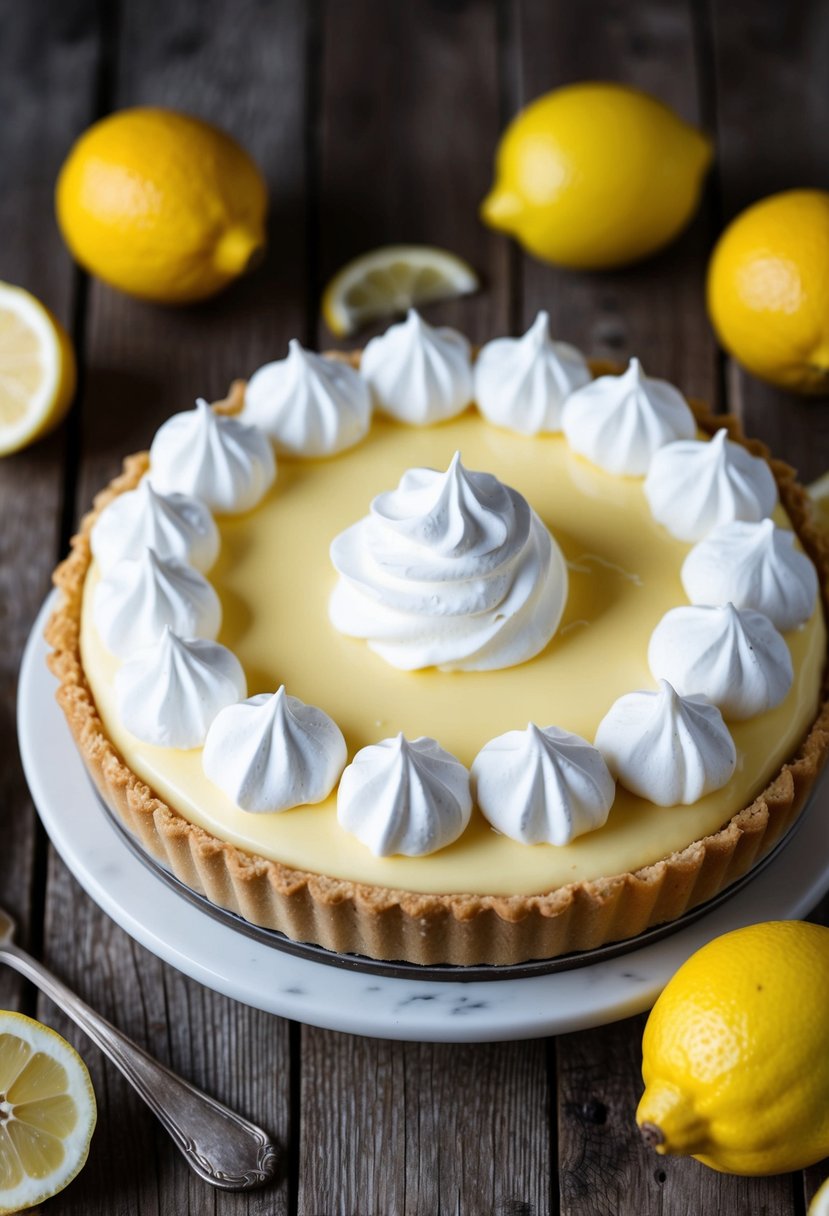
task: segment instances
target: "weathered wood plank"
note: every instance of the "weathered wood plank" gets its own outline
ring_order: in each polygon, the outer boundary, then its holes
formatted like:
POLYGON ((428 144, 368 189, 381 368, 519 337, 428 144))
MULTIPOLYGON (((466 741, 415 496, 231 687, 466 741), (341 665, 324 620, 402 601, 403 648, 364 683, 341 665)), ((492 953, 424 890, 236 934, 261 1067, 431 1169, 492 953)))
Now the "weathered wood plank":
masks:
MULTIPOLYGON (((477 222, 477 206, 486 191, 499 123, 496 12, 490 3, 447 4, 355 0, 349 5, 328 4, 323 33, 319 262, 321 283, 352 255, 386 242, 421 241, 444 246, 466 257, 485 277, 487 288, 479 297, 427 309, 429 320, 456 325, 476 341, 507 331, 509 321, 508 247, 477 222)), ((543 1045, 530 1044, 454 1047, 373 1042, 307 1028, 303 1032, 299 1213, 430 1216, 440 1211, 476 1216, 483 1212, 549 1212, 548 1100, 543 1045)), ((319 344, 330 344, 330 336, 320 327, 319 344)))
MULTIPOLYGON (((25 287, 44 301, 71 330, 76 285, 71 262, 63 247, 53 221, 52 184, 70 140, 88 122, 93 102, 98 35, 97 10, 93 0, 51 1, 36 8, 0 0, 0 107, 4 116, 0 128, 0 232, 0 279, 25 287)), ((28 940, 33 901, 36 921, 43 892, 35 877, 36 820, 18 757, 15 722, 16 683, 23 646, 39 606, 49 588, 49 577, 59 547, 66 427, 49 439, 0 463, 0 618, 4 640, 0 655, 0 798, 4 823, 0 863, 0 896, 19 921, 22 940, 28 940)), ((0 1007, 17 1007, 21 998, 21 984, 12 973, 0 970, 0 1007)))
POLYGON ((549 1163, 542 1148, 550 1113, 543 1043, 440 1045, 380 1041, 311 1030, 304 1035, 299 1216, 353 1216, 416 1216, 446 1212, 458 1216, 485 1214, 535 1216, 549 1212, 549 1163))
MULTIPOLYGON (((495 5, 486 0, 447 5, 436 0, 401 0, 392 6, 381 0, 353 0, 347 5, 331 3, 325 8, 320 145, 319 277, 321 286, 349 257, 386 243, 420 242, 442 246, 467 259, 483 276, 486 290, 474 297, 427 308, 424 313, 432 323, 454 325, 479 341, 506 331, 508 323, 508 250, 505 243, 478 223, 477 208, 488 188, 493 150, 498 131, 498 66, 495 5)), ((335 344, 321 322, 319 344, 353 346, 353 340, 335 344)))
MULTIPOLYGON (((214 0, 196 7, 185 0, 150 0, 123 6, 117 27, 111 106, 154 103, 182 109, 216 122, 238 137, 262 166, 270 185, 271 211, 269 255, 258 273, 214 301, 187 309, 165 310, 129 300, 98 283, 90 284, 87 338, 89 371, 83 405, 83 452, 79 473, 78 512, 86 508, 95 490, 116 471, 124 453, 147 446, 157 425, 174 410, 189 407, 196 396, 220 397, 230 381, 282 352, 288 339, 306 326, 305 266, 302 206, 305 184, 304 140, 308 7, 299 0, 264 6, 253 0, 214 0)), ((53 858, 49 873, 45 957, 88 1000, 174 1068, 263 1123, 286 1148, 285 1168, 277 1186, 246 1196, 220 1195, 196 1180, 143 1105, 98 1054, 87 1051, 104 1113, 88 1166, 69 1193, 62 1211, 165 1215, 170 1212, 282 1213, 288 1210, 287 1146, 290 1121, 289 1024, 231 1002, 188 980, 140 949, 82 895, 59 861, 53 858)))
MULTIPOLYGON (((823 66, 829 53, 829 10, 817 0, 785 7, 768 0, 751 6, 713 5, 713 26, 718 107, 717 136, 722 200, 726 221, 752 202, 781 190, 802 186, 829 189, 829 165, 825 153, 825 133, 829 119, 829 96, 823 85, 823 66)), ((747 431, 769 443, 775 452, 793 463, 807 482, 829 468, 829 410, 826 400, 808 401, 762 383, 729 361, 728 377, 732 406, 741 416, 747 431)))

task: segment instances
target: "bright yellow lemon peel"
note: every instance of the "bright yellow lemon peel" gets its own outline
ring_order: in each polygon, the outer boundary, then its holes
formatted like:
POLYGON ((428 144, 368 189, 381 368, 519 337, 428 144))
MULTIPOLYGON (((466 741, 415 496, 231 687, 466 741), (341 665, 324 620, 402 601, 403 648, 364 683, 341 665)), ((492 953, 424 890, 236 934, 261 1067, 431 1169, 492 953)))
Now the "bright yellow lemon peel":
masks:
POLYGON ((782 388, 807 395, 829 394, 829 192, 814 190, 791 190, 760 200, 735 218, 720 237, 708 266, 707 297, 709 314, 721 344, 751 373, 782 388))
POLYGON ((546 262, 581 269, 611 268, 637 261, 667 244, 686 226, 697 207, 704 177, 712 158, 712 145, 706 136, 680 119, 672 110, 649 95, 621 84, 584 82, 563 87, 536 99, 515 117, 503 135, 496 153, 496 182, 480 209, 484 222, 515 237, 529 253, 546 262))
POLYGON ((259 260, 264 249, 267 190, 262 174, 248 154, 226 132, 196 118, 165 109, 148 107, 119 111, 92 125, 73 146, 60 172, 56 190, 56 210, 61 231, 74 257, 90 272, 127 294, 162 303, 179 304, 206 298, 218 292, 259 260))
POLYGON ((0 281, 0 456, 15 452, 35 441, 60 422, 70 405, 76 384, 76 367, 72 345, 66 332, 50 311, 31 294, 18 287, 0 281))
POLYGON ((470 265, 447 250, 425 245, 388 245, 363 254, 346 264, 330 281, 323 294, 322 311, 327 326, 338 337, 350 336, 372 321, 434 302, 469 294, 479 289, 479 279, 470 265))
POLYGON ((804 922, 788 921, 759 924, 731 932, 707 944, 683 964, 660 995, 647 1022, 643 1039, 643 1076, 646 1086, 635 1117, 645 1139, 660 1154, 691 1155, 713 1169, 736 1174, 763 1175, 802 1169, 829 1155, 829 928, 804 922))

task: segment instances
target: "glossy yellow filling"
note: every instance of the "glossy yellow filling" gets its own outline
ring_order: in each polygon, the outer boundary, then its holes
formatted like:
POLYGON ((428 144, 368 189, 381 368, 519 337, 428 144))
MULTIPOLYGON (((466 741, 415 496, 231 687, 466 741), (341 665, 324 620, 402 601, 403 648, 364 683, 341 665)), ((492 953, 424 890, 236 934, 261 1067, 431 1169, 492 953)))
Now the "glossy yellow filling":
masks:
MULTIPOLYGON (((640 478, 611 477, 570 452, 561 435, 530 439, 489 426, 473 412, 438 427, 410 428, 377 418, 366 441, 332 460, 280 461, 278 482, 265 501, 247 516, 219 519, 223 553, 209 576, 223 601, 224 621, 220 640, 237 654, 247 673, 250 695, 286 686, 287 692, 326 710, 343 729, 350 752, 402 730, 409 738, 430 734, 468 766, 488 739, 529 723, 560 726, 593 740, 598 723, 617 697, 632 690, 656 687, 645 660, 650 633, 667 610, 686 602, 678 571, 688 550, 651 519, 640 478), (396 485, 405 469, 419 464, 445 469, 457 448, 469 469, 489 471, 524 494, 555 536, 568 562, 571 590, 557 635, 539 657, 512 669, 483 673, 399 672, 358 641, 341 636, 327 621, 327 600, 336 578, 327 553, 333 536, 366 513, 372 496, 396 485)), ((738 750, 738 769, 727 786, 690 807, 660 808, 618 789, 607 825, 562 847, 519 844, 497 834, 475 810, 470 827, 455 844, 425 858, 378 858, 337 824, 335 795, 322 804, 261 816, 240 811, 202 774, 200 750, 185 752, 142 744, 119 724, 112 688, 117 662, 102 646, 92 621, 90 599, 98 574, 93 564, 85 590, 81 644, 84 666, 106 730, 130 767, 185 818, 240 847, 298 868, 351 880, 428 893, 533 894, 575 881, 623 873, 646 865, 717 829, 752 799, 796 748, 816 712, 827 637, 819 608, 804 627, 787 635, 795 670, 794 686, 781 707, 748 722, 729 724, 738 750)), ((791 526, 781 508, 776 522, 791 526)))

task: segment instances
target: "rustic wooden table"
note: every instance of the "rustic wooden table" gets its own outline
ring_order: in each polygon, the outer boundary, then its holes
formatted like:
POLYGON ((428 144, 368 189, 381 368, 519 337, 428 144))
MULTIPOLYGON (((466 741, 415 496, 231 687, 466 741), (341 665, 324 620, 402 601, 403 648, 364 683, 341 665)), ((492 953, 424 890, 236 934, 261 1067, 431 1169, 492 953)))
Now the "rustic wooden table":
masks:
POLYGON ((97 1008, 173 1067, 271 1129, 284 1149, 280 1180, 271 1190, 243 1197, 214 1193, 194 1179, 140 1101, 51 1005, 8 974, 0 974, 0 1005, 35 1012, 79 1044, 91 1067, 102 1113, 88 1167, 48 1211, 85 1214, 254 1213, 360 1216, 611 1214, 801 1214, 826 1169, 756 1181, 720 1176, 691 1161, 661 1160, 643 1148, 632 1121, 639 1090, 641 1018, 552 1041, 450 1047, 371 1041, 293 1024, 244 1007, 192 983, 135 944, 90 902, 57 858, 38 824, 17 758, 14 721, 16 673, 24 641, 79 514, 127 451, 145 446, 162 418, 201 395, 219 397, 230 380, 283 353, 291 335, 315 346, 332 344, 318 318, 319 287, 348 256, 386 241, 409 240, 442 244, 470 259, 486 281, 479 297, 429 311, 478 340, 523 329, 541 305, 550 311, 554 332, 599 357, 642 356, 647 369, 739 416, 810 479, 829 463, 829 409, 795 401, 743 375, 717 349, 703 309, 706 252, 724 221, 752 199, 790 185, 828 186, 829 8, 819 0, 694 3, 690 0, 328 0, 112 0, 0 0, 0 277, 30 288, 59 314, 74 335, 83 374, 69 423, 46 442, 0 466, 0 617, 5 631, 0 681, 0 894, 20 920, 24 943, 97 1008), (219 122, 248 146, 268 175, 272 207, 268 261, 254 276, 204 307, 167 311, 134 303, 79 273, 66 254, 52 216, 55 174, 72 139, 100 114, 139 102, 177 106, 219 122), (544 268, 480 225, 475 210, 489 183, 493 148, 504 123, 523 102, 559 83, 586 78, 620 79, 648 89, 715 136, 718 156, 700 213, 688 233, 661 257, 623 273, 578 276, 544 268))

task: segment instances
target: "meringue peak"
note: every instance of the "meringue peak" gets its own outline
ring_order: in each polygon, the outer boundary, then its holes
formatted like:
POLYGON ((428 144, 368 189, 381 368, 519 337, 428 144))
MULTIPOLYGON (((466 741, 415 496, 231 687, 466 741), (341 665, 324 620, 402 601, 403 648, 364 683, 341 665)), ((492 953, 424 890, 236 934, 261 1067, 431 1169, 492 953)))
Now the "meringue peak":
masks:
POLYGON ((167 626, 182 636, 215 639, 220 629, 222 612, 219 597, 206 579, 195 569, 176 558, 162 558, 148 545, 136 559, 126 559, 113 566, 95 586, 93 596, 93 618, 103 642, 111 652, 122 658, 157 641, 167 626))
POLYGON ((404 477, 397 491, 378 495, 371 505, 371 512, 406 538, 426 544, 442 557, 456 557, 470 553, 489 552, 505 543, 508 531, 509 498, 502 484, 489 474, 472 474, 463 466, 460 452, 456 451, 446 471, 431 478, 404 477))
POLYGON ((655 454, 673 441, 692 438, 697 431, 693 413, 681 393, 668 382, 646 376, 639 359, 633 357, 622 375, 602 376, 574 392, 565 404, 562 416, 562 426, 569 445, 573 450, 612 474, 623 475, 642 475, 647 473, 655 454))
POLYGON ((511 731, 492 740, 478 753, 471 770, 476 800, 483 815, 498 831, 524 844, 565 845, 578 836, 604 825, 615 797, 615 783, 600 752, 585 740, 557 727, 541 728, 531 722, 524 731, 511 731))
POLYGON ((457 415, 469 405, 473 396, 471 352, 468 340, 455 330, 430 326, 414 309, 410 309, 404 321, 394 325, 368 343, 361 358, 360 371, 370 385, 372 395, 378 408, 401 421, 417 425, 432 424, 457 415))
POLYGON ((483 415, 492 423, 527 435, 560 431, 562 406, 570 394, 590 381, 590 372, 582 353, 567 343, 553 341, 550 336, 548 312, 542 310, 522 337, 495 339, 482 347, 473 369, 476 404, 483 415))
POLYGON ((375 652, 394 666, 408 671, 435 665, 445 670, 483 670, 515 665, 534 657, 549 641, 559 624, 567 596, 567 568, 560 550, 547 529, 522 496, 489 473, 468 471, 457 452, 445 473, 421 468, 407 470, 396 489, 375 497, 369 514, 335 538, 329 554, 340 577, 328 604, 332 625, 348 636, 364 638, 375 652))
POLYGON ((205 572, 211 568, 218 555, 220 544, 219 532, 207 506, 201 500, 179 493, 163 494, 155 489, 146 475, 134 489, 118 495, 103 510, 93 526, 90 537, 91 550, 104 575, 122 560, 139 558, 147 547, 152 548, 159 558, 176 558, 205 572))
POLYGON ((227 648, 207 639, 184 639, 165 624, 158 640, 152 645, 137 651, 120 667, 115 676, 115 690, 120 718, 126 728, 140 740, 153 745, 187 749, 201 746, 211 723, 221 709, 246 696, 246 681, 240 662, 227 648))
POLYGON ((718 707, 726 719, 743 720, 772 709, 784 700, 793 682, 793 665, 788 647, 767 616, 748 609, 739 610, 729 602, 722 606, 681 606, 666 613, 651 636, 648 653, 649 664, 654 677, 666 677, 683 694, 702 694, 718 707))
POLYGON ((338 820, 344 829, 357 837, 377 856, 400 854, 418 856, 434 852, 453 842, 467 828, 472 808, 468 770, 433 739, 424 736, 409 742, 402 733, 363 748, 343 772, 338 791, 338 820))
POLYGON ((346 363, 305 349, 297 339, 291 339, 286 359, 265 364, 254 373, 246 387, 243 419, 259 426, 267 433, 279 452, 302 458, 329 456, 354 445, 364 437, 370 426, 372 409, 371 394, 368 384, 356 370, 346 363))
POLYGON ((224 513, 240 513, 250 509, 261 499, 276 477, 275 463, 270 441, 263 431, 236 418, 219 414, 202 398, 198 398, 194 410, 173 415, 157 431, 150 448, 150 479, 161 492, 182 491, 200 499, 211 509, 224 513))
POLYGON ((733 521, 715 528, 689 552, 682 567, 681 576, 686 593, 693 605, 721 604, 730 601, 739 609, 750 609, 764 614, 778 630, 785 632, 806 622, 814 612, 818 594, 818 580, 815 568, 808 556, 795 547, 795 537, 792 531, 776 526, 770 518, 756 522, 733 521))
POLYGON ((298 806, 318 803, 330 794, 348 758, 345 741, 335 722, 323 711, 287 694, 283 685, 273 694, 261 694, 227 707, 218 714, 211 725, 205 741, 202 762, 205 773, 241 810, 253 813, 278 813, 298 806))
POLYGON ((736 748, 719 709, 705 697, 696 695, 681 696, 667 679, 660 679, 657 691, 643 690, 623 695, 612 706, 600 723, 596 735, 596 746, 604 757, 612 774, 631 792, 660 806, 689 805, 726 784, 735 771, 737 761, 736 748))

